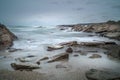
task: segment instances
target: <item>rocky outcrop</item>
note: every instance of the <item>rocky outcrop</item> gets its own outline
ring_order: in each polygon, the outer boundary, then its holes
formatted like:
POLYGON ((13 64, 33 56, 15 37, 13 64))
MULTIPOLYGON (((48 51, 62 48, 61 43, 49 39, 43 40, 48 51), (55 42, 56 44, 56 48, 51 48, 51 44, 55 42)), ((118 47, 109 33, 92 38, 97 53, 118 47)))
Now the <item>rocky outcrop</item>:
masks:
POLYGON ((102 70, 90 69, 90 70, 86 72, 86 76, 88 79, 89 80, 120 80, 120 73, 115 72, 106 70, 107 71, 102 70))
POLYGON ((6 49, 12 46, 13 45, 13 41, 17 39, 17 37, 11 32, 7 29, 5 25, 0 24, 0 50, 6 49))
POLYGON ((117 24, 110 24, 106 22, 104 23, 97 23, 83 24, 78 24, 73 26, 72 29, 72 30, 77 31, 91 32, 101 33, 102 32, 111 32, 118 31, 119 33, 120 29, 120 24, 115 23, 117 24))
POLYGON ((107 21, 109 22, 100 23, 96 23, 82 24, 77 24, 72 27, 72 30, 77 31, 90 32, 98 33, 102 36, 103 36, 114 39, 120 40, 120 22, 119 24, 120 21, 117 22, 113 21, 107 21))

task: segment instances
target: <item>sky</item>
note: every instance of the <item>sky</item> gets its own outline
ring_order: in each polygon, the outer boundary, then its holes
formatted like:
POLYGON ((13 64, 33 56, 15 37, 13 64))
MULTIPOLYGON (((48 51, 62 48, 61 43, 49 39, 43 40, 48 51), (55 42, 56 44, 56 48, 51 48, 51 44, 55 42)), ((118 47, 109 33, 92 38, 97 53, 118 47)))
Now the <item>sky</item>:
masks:
POLYGON ((29 25, 33 26, 48 25, 53 25, 68 24, 85 23, 99 22, 103 22, 109 20, 120 20, 120 0, 0 0, 0 23, 2 23, 8 25, 29 25))

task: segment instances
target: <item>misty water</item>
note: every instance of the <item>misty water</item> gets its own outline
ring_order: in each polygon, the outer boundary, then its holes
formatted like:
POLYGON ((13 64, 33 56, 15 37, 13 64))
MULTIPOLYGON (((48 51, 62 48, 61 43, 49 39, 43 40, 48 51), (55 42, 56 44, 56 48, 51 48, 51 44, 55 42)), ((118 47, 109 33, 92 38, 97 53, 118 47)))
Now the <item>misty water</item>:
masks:
MULTIPOLYGON (((109 39, 104 37, 100 37, 100 36, 93 33, 77 32, 73 31, 69 28, 65 30, 61 30, 57 27, 35 27, 31 26, 25 27, 27 26, 13 27, 14 26, 8 28, 20 39, 14 41, 14 44, 12 48, 21 49, 23 49, 22 50, 14 52, 7 52, 7 49, 5 52, 1 52, 8 58, 3 58, 3 55, 0 56, 0 69, 4 69, 13 70, 10 65, 13 62, 18 62, 14 60, 21 57, 24 57, 30 55, 35 55, 36 57, 32 59, 32 63, 34 63, 39 59, 46 56, 51 57, 54 55, 59 54, 65 52, 65 49, 52 51, 51 52, 47 51, 47 46, 52 45, 58 44, 62 42, 76 41, 81 42, 87 42, 104 41, 114 41, 118 43, 117 41, 109 39), (94 36, 89 36, 89 35, 93 35, 94 36)), ((99 49, 99 52, 96 52, 96 54, 98 54, 102 55, 102 58, 94 59, 87 58, 94 53, 91 53, 86 56, 79 55, 78 57, 73 57, 73 54, 70 54, 69 56, 69 60, 68 62, 64 61, 61 62, 47 63, 44 61, 40 64, 41 69, 36 70, 34 70, 42 73, 46 73, 52 75, 56 75, 57 78, 62 78, 61 76, 67 77, 66 78, 66 80, 68 76, 70 80, 70 74, 71 75, 74 73, 71 72, 78 72, 74 74, 80 73, 85 73, 85 71, 92 68, 99 69, 104 69, 113 70, 119 72, 120 67, 120 63, 116 60, 112 60, 107 57, 108 56, 104 54, 105 50, 99 49), (67 66, 69 67, 65 69, 56 69, 54 66, 58 64, 63 64, 67 66), (65 74, 67 75, 64 75, 65 74)), ((90 48, 88 49, 85 48, 85 50, 91 50, 90 48)), ((73 77, 71 79, 72 80, 75 78, 73 77)), ((76 75, 75 77, 77 78, 78 76, 76 75)), ((81 75, 82 76, 85 78, 85 76, 81 75)), ((75 54, 77 54, 78 53, 73 53, 75 54)), ((97 48, 96 49, 98 50, 97 48)))

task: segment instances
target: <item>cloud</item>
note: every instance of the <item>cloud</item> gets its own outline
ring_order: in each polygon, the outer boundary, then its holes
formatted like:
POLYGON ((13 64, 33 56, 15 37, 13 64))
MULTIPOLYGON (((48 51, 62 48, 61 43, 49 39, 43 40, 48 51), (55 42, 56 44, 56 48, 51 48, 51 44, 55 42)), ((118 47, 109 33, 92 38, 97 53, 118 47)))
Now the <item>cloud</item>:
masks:
POLYGON ((111 7, 114 9, 119 9, 120 11, 120 5, 116 5, 111 7))

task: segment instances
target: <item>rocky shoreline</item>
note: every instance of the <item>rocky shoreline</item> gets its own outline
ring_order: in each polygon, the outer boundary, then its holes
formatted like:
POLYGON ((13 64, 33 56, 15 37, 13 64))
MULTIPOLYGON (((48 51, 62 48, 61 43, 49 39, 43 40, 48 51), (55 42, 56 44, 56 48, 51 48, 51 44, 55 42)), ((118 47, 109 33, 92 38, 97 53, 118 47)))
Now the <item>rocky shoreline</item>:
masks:
MULTIPOLYGON (((9 73, 12 73, 12 75, 19 76, 20 79, 22 79, 21 77, 24 76, 23 79, 29 79, 30 77, 25 78, 25 77, 30 74, 32 76, 36 71, 40 73, 44 72, 44 67, 46 67, 42 65, 47 65, 47 68, 45 68, 46 74, 46 78, 44 78, 36 76, 32 77, 32 79, 31 80, 35 79, 39 80, 40 78, 43 80, 47 78, 49 79, 46 80, 68 80, 66 79, 73 80, 120 80, 120 74, 119 72, 115 72, 111 70, 105 71, 107 70, 101 69, 100 71, 99 66, 99 64, 98 66, 92 62, 98 61, 98 64, 101 63, 103 58, 103 60, 106 60, 107 57, 108 63, 110 58, 114 58, 111 60, 117 59, 117 60, 119 64, 120 58, 120 44, 118 44, 114 41, 101 41, 83 42, 79 41, 75 40, 77 41, 71 41, 58 43, 53 45, 46 46, 46 51, 49 53, 59 53, 51 56, 44 55, 46 56, 40 57, 36 55, 31 55, 14 58, 14 62, 9 63, 14 70, 15 71, 1 71, 0 69, 0 73, 4 73, 4 74, 0 75, 1 78, 0 79, 7 79, 3 77, 7 74, 7 78, 9 80, 10 80, 9 73), (74 59, 71 63, 70 60, 71 58, 76 59, 74 58, 78 59, 78 60, 74 62, 74 59), (70 68, 74 66, 77 71, 73 71, 72 73, 72 68, 70 68), (50 78, 51 77, 47 75, 51 73, 53 78, 50 78), (27 74, 26 76, 20 74, 27 74), (62 72, 61 73, 62 70, 66 70, 62 72), (85 61, 85 60, 89 60, 90 61, 85 61), (60 51, 60 53, 57 52, 60 51), (81 60, 81 61, 79 60, 80 58, 81 60), (58 74, 57 75, 57 76, 54 75, 58 74), (110 77, 109 75, 110 73, 110 77)), ((59 27, 60 30, 65 30, 69 28, 73 31, 92 33, 100 34, 98 35, 101 36, 106 37, 108 38, 117 40, 119 43, 120 37, 120 24, 118 20, 118 22, 108 21, 109 22, 99 23, 86 24, 66 25, 59 25, 60 29, 59 27)), ((2 33, 0 33, 0 43, 3 45, 0 45, 0 50, 9 48, 13 45, 13 41, 17 39, 18 39, 15 35, 8 30, 4 25, 0 25, 0 29, 2 33), (9 38, 6 38, 6 36, 9 36, 9 38)), ((8 50, 11 54, 17 51, 17 49, 12 49, 12 48, 8 50)), ((107 64, 106 62, 104 65, 107 64)), ((3 57, 6 58, 8 57, 3 57)))

